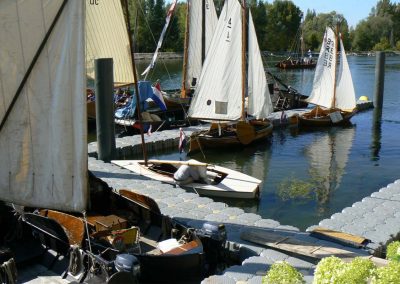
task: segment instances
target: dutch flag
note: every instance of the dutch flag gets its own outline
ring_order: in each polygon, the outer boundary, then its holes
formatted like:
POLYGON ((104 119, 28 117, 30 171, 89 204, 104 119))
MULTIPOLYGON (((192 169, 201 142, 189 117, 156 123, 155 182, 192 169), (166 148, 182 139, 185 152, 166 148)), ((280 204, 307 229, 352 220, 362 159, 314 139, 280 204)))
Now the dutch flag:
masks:
POLYGON ((152 86, 153 94, 151 97, 152 100, 155 101, 162 111, 168 110, 167 109, 167 108, 163 98, 163 95, 161 89, 160 84, 158 81, 153 88, 152 86))

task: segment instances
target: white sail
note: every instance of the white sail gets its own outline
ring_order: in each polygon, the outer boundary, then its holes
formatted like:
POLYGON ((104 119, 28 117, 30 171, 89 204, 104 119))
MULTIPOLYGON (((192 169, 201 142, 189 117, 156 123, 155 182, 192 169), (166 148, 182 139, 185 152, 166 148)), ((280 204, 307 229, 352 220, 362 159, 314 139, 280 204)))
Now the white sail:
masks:
POLYGON ((114 81, 115 85, 124 85, 134 83, 134 78, 130 53, 129 40, 121 4, 120 0, 97 1, 97 4, 90 4, 94 1, 86 0, 86 55, 87 75, 94 79, 94 59, 101 58, 113 58, 114 81))
POLYGON ((336 91, 335 103, 335 107, 347 111, 352 111, 356 106, 356 101, 354 87, 351 74, 343 44, 341 37, 340 39, 340 64, 338 77, 336 91))
POLYGON ((203 66, 198 86, 196 90, 188 112, 189 117, 195 118, 215 120, 237 120, 241 117, 242 109, 242 64, 241 60, 242 44, 242 34, 241 27, 242 23, 241 16, 241 6, 237 0, 225 1, 217 26, 217 27, 203 66))
POLYGON ((327 27, 322 44, 315 72, 312 91, 307 101, 307 102, 324 107, 331 108, 332 106, 334 91, 335 78, 336 62, 336 58, 335 54, 336 50, 336 41, 334 32, 331 28, 327 27))
POLYGON ((204 58, 203 57, 203 33, 204 35, 204 56, 206 56, 217 25, 218 20, 213 0, 188 0, 189 12, 189 31, 188 51, 187 49, 188 57, 186 67, 186 79, 185 86, 187 90, 197 85, 200 76, 204 58), (204 10, 204 32, 203 29, 203 8, 204 10), (194 86, 193 83, 197 83, 194 86))
POLYGON ((0 198, 5 201, 27 206, 51 208, 61 210, 81 211, 85 209, 87 200, 87 152, 86 105, 84 95, 86 86, 84 60, 84 1, 38 0, 23 1, 19 0, 2 0, 0 4, 0 85, 0 118, 3 126, 0 130, 0 198), (21 83, 56 15, 64 3, 66 3, 29 76, 24 84, 21 83), (21 84, 22 91, 11 108, 12 103, 21 84))
POLYGON ((248 45, 249 49, 248 52, 248 108, 247 112, 258 119, 262 118, 266 118, 273 110, 271 99, 266 80, 264 68, 260 51, 254 26, 252 17, 249 11, 249 24, 248 45))

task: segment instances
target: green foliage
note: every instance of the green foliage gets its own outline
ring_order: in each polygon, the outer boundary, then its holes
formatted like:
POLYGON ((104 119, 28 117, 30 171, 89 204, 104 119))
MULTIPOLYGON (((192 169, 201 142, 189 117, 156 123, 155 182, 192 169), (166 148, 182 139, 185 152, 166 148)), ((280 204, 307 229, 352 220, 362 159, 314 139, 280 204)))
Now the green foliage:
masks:
POLYGON ((400 39, 398 42, 397 40, 396 46, 396 50, 400 51, 400 39))
POLYGON ((273 284, 277 283, 292 284, 305 283, 303 276, 303 275, 294 268, 289 264, 287 262, 283 261, 284 262, 277 262, 273 264, 267 274, 263 279, 263 284, 273 284))
POLYGON ((374 275, 371 280, 371 284, 389 284, 400 283, 400 262, 395 261, 391 261, 387 266, 377 268, 375 271, 374 275))
POLYGON ((268 40, 266 44, 267 49, 273 51, 286 51, 292 42, 294 41, 301 22, 302 13, 301 10, 290 1, 286 0, 276 0, 271 4, 266 5, 267 9, 267 15, 268 19, 267 28, 268 40))
POLYGON ((291 177, 292 178, 287 178, 281 182, 278 186, 278 196, 284 201, 292 199, 310 199, 311 197, 312 190, 314 187, 314 185, 310 183, 291 177))
POLYGON ((375 45, 373 48, 374 51, 386 51, 391 50, 391 46, 387 38, 382 38, 380 42, 376 44, 375 45))
POLYGON ((319 283, 352 284, 367 283, 370 278, 374 275, 375 266, 371 260, 356 257, 352 262, 348 263, 343 262, 341 259, 333 256, 322 259, 319 263, 316 268, 314 276, 314 283, 318 284, 319 283))
POLYGON ((391 242, 387 247, 386 255, 386 259, 395 261, 400 262, 400 241, 393 241, 395 242, 391 242))

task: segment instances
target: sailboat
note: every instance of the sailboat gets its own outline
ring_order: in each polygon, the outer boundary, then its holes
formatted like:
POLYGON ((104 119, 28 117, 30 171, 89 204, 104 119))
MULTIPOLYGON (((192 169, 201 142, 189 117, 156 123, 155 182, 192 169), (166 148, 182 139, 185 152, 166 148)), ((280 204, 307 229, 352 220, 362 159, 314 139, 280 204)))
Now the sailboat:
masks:
POLYGON ((311 110, 299 116, 299 120, 300 126, 328 126, 347 123, 356 112, 356 103, 354 87, 349 67, 342 40, 339 34, 335 32, 328 26, 325 33, 318 60, 313 83, 313 88, 310 96, 306 101, 317 106, 311 110), (340 44, 340 61, 339 65, 338 76, 336 76, 337 70, 337 58, 338 44, 340 44))
POLYGON ((294 40, 289 57, 277 63, 275 66, 281 69, 311 69, 316 67, 316 62, 313 61, 311 49, 307 52, 307 56, 305 56, 305 51, 303 31, 303 27, 304 21, 300 26, 294 40))
MULTIPOLYGON (((15 258, 15 262, 33 260, 35 264, 47 264, 45 275, 55 273, 73 281, 81 282, 100 276, 103 281, 133 281, 134 272, 140 270, 143 280, 156 281, 182 277, 203 276, 204 254, 203 247, 195 231, 161 214, 154 201, 129 191, 113 191, 102 181, 95 179, 88 171, 86 112, 84 93, 86 88, 85 49, 85 11, 110 1, 43 1, 0 1, 1 42, 0 85, 0 156, 3 163, 0 169, 0 223, 2 237, 0 246, 11 246, 10 260, 15 258), (157 228, 158 233, 152 238, 146 238, 146 246, 141 246, 140 241, 144 234, 157 228), (11 204, 15 204, 16 215, 11 209, 11 204), (160 247, 160 241, 168 241, 160 247)), ((120 0, 114 0, 114 8, 122 9, 120 0)), ((6 281, 15 282, 13 275, 6 281)), ((12 268, 12 261, 5 264, 12 268)))
MULTIPOLYGON (((182 85, 180 89, 167 91, 163 93, 167 108, 178 108, 182 109, 186 112, 188 108, 194 91, 197 86, 203 64, 208 52, 212 38, 214 34, 218 19, 213 0, 187 0, 186 9, 186 22, 182 74, 182 85)), ((158 53, 165 35, 165 29, 169 22, 168 14, 164 29, 161 35, 151 62, 142 75, 147 76, 151 70, 155 65, 158 53)))
POLYGON ((266 118, 272 111, 272 107, 270 95, 267 85, 264 69, 251 14, 249 11, 249 20, 247 25, 245 3, 240 4, 237 0, 225 1, 224 6, 201 73, 198 85, 189 109, 188 116, 191 118, 218 122, 212 123, 210 129, 192 134, 190 138, 190 144, 189 153, 202 148, 222 147, 244 145, 266 138, 272 133, 272 124, 266 118), (248 30, 248 50, 246 43, 248 30), (248 62, 246 62, 246 50, 248 54, 248 62), (245 99, 247 99, 247 106, 245 109, 245 99))
MULTIPOLYGON (((86 64, 86 73, 89 81, 93 81, 95 77, 94 60, 98 58, 113 58, 113 66, 114 88, 131 85, 133 81, 132 64, 129 52, 129 41, 125 25, 124 17, 121 9, 116 9, 118 8, 113 1, 103 1, 102 5, 89 5, 85 12, 86 13, 85 30, 86 36, 85 40, 86 52, 85 60, 86 64)), ((95 99, 88 98, 87 103, 87 117, 92 120, 96 120, 96 114, 95 99)))

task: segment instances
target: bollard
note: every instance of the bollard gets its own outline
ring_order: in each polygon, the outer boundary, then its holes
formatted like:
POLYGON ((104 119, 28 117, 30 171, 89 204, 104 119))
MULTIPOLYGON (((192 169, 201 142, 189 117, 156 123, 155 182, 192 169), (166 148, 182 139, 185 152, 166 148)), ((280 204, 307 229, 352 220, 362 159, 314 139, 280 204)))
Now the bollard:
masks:
POLYGON ((376 52, 376 57, 375 78, 375 86, 374 103, 374 107, 380 109, 382 109, 383 103, 384 83, 385 61, 385 53, 380 51, 376 52))
POLYGON ((110 162, 114 157, 116 152, 114 128, 114 113, 113 90, 113 58, 102 58, 95 60, 95 79, 96 113, 96 125, 97 137, 98 159, 103 160, 105 162, 110 162))

